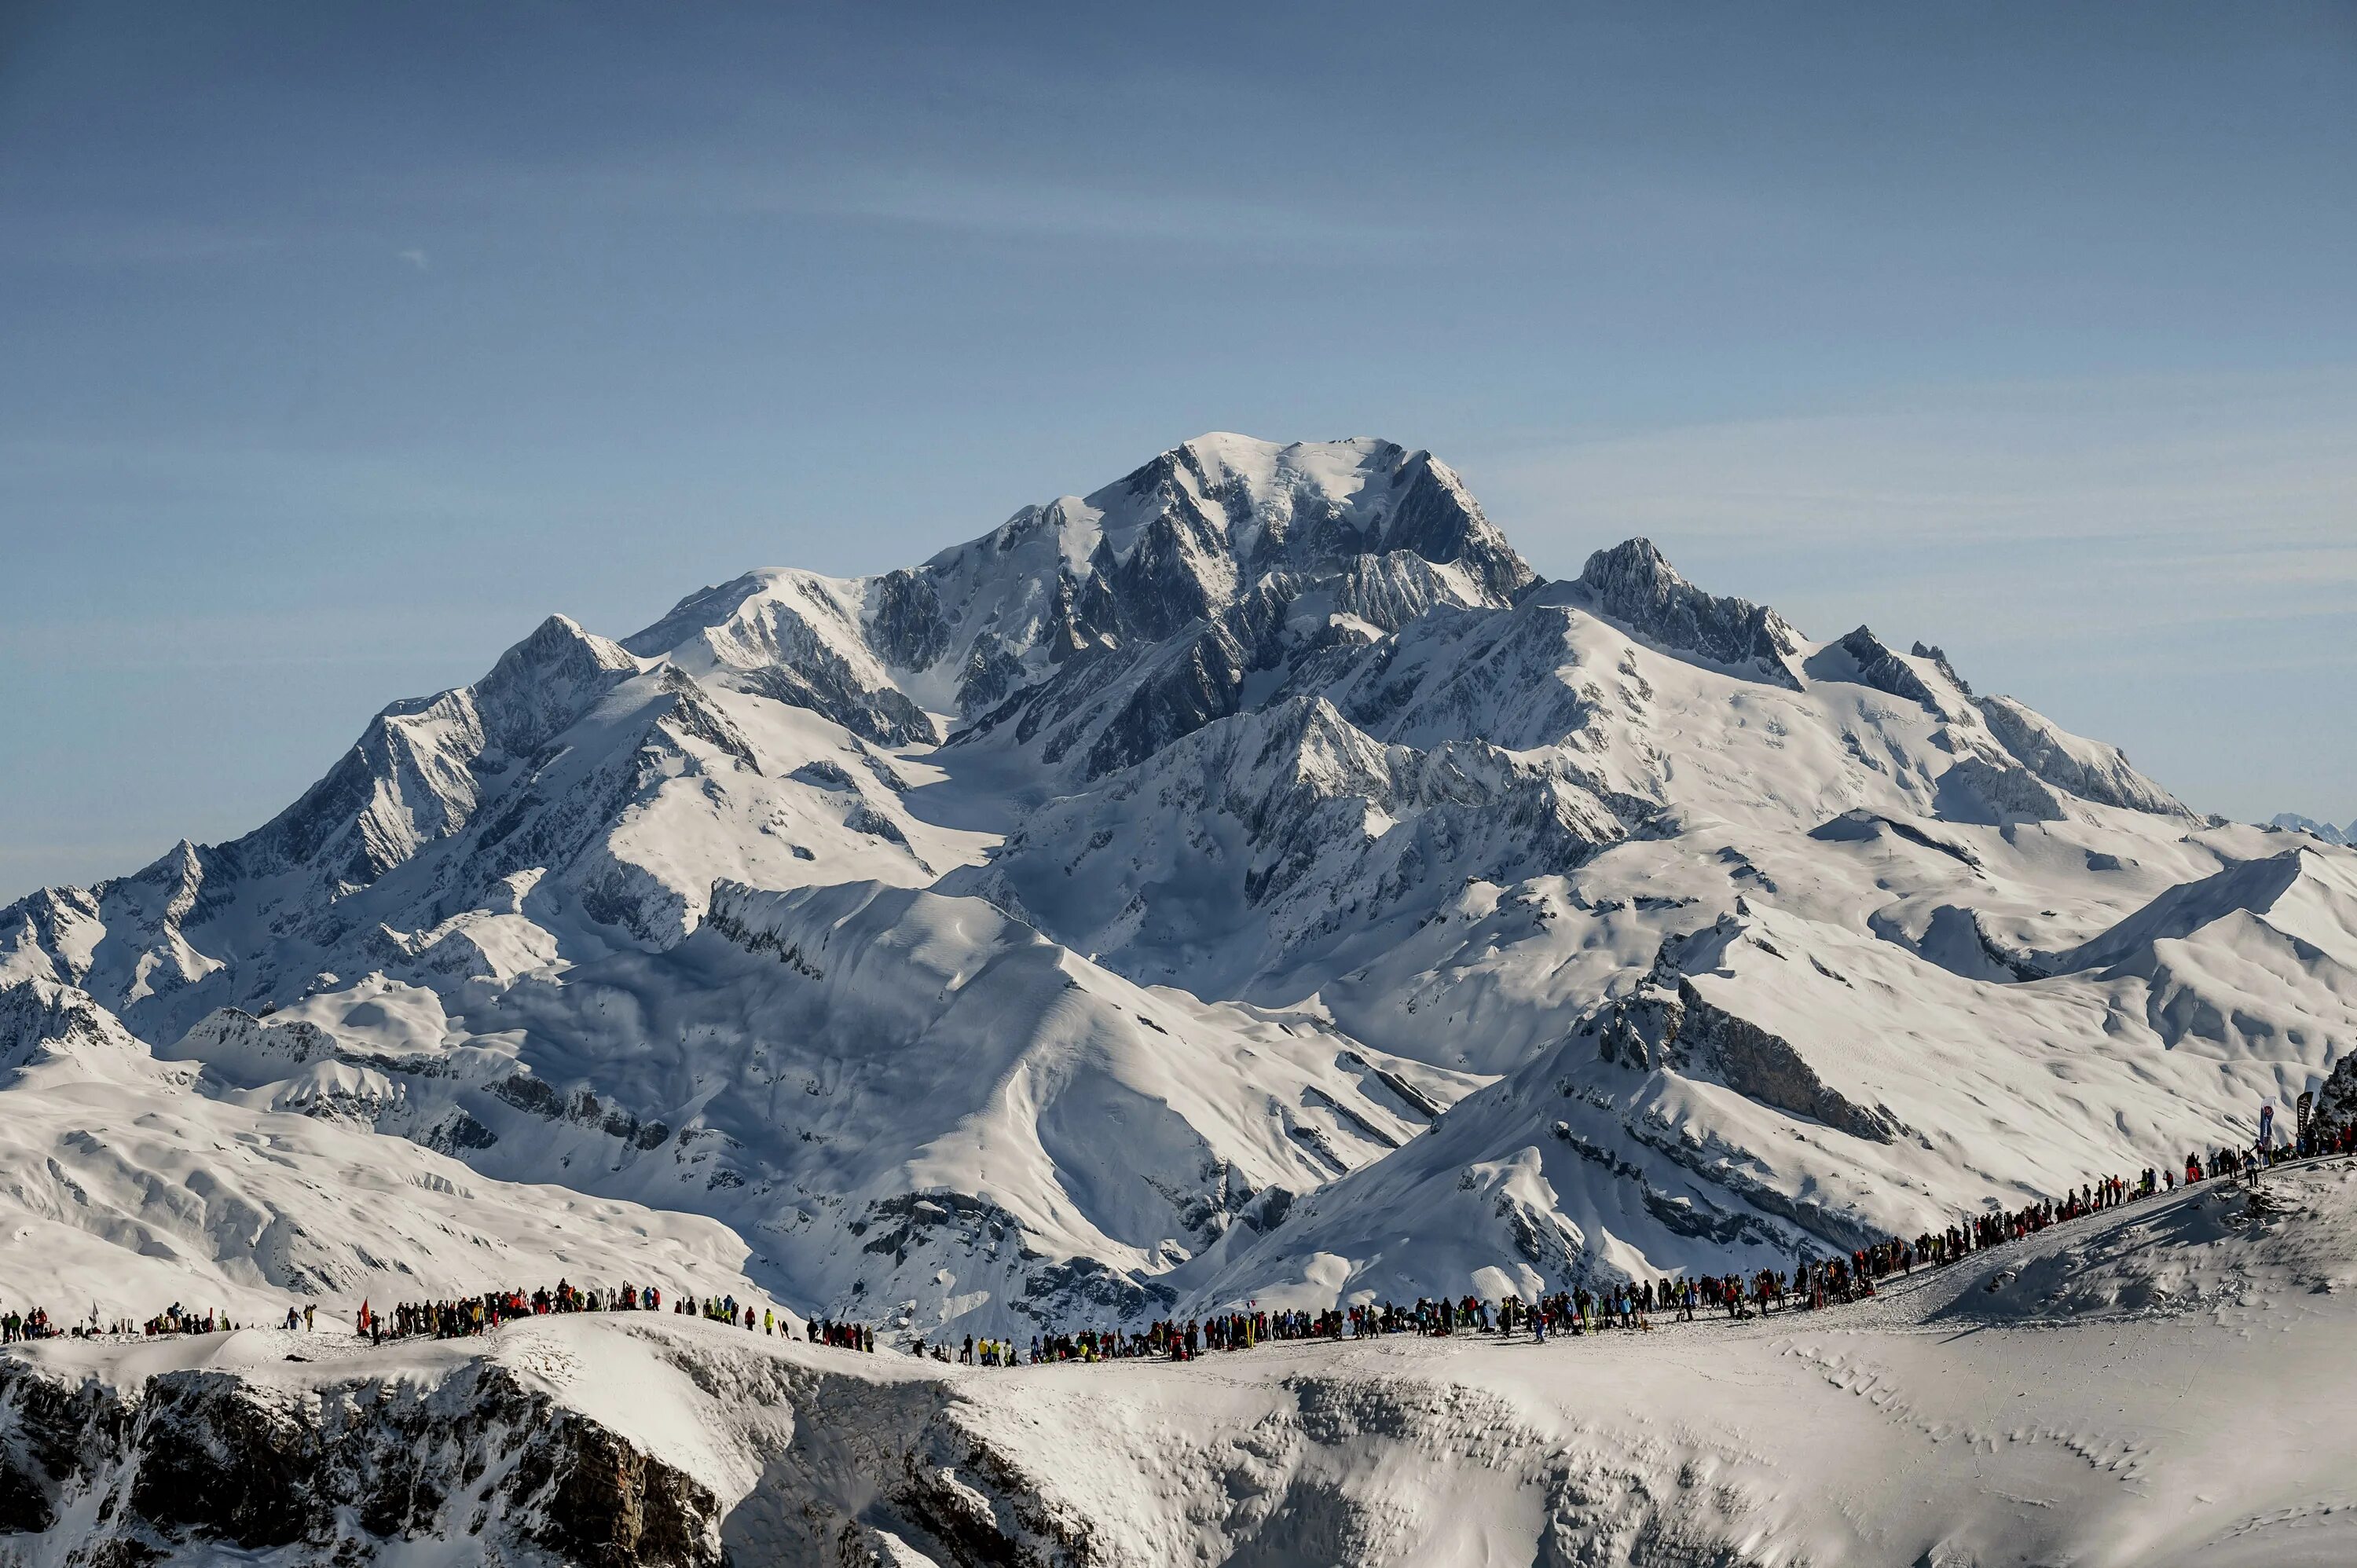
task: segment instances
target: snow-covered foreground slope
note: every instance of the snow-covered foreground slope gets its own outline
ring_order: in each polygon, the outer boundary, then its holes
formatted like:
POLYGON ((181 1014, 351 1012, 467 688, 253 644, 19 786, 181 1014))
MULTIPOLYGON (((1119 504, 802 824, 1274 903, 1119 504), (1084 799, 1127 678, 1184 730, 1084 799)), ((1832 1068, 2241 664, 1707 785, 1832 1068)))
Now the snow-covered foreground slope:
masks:
MULTIPOLYGON (((2198 818, 2113 748, 1971 687, 1941 650, 1856 630, 1819 642, 1767 607, 1690 584, 1642 539, 1598 551, 1574 580, 1540 582, 1444 464, 1383 441, 1278 445, 1219 435, 1188 442, 1099 490, 1036 506, 918 566, 855 581, 766 569, 692 594, 651 627, 616 641, 553 616, 469 686, 389 706, 319 783, 263 828, 91 888, 50 888, 0 911, 0 1069, 44 1047, 66 1011, 145 1063, 77 1112, 51 1072, 0 1088, 0 1124, 28 1131, 0 1202, 0 1274, 102 1300, 212 1289, 253 1227, 189 1221, 206 1240, 91 1223, 70 1272, 37 1254, 77 1119, 146 1131, 113 1165, 147 1209, 210 1214, 227 1124, 308 1128, 273 1169, 334 1215, 361 1167, 425 1172, 479 1194, 555 1187, 614 1244, 615 1280, 655 1271, 640 1233, 724 1238, 750 1283, 794 1309, 933 1336, 1129 1322, 1253 1298, 1316 1305, 1792 1262, 2252 1136, 2257 1109, 2318 1087, 2357 1042, 2357 853, 2307 833, 2198 818)), ((259 1290, 350 1307, 378 1276, 349 1258, 261 1270, 259 1290)))
POLYGON ((482 1340, 382 1348, 270 1330, 164 1346, 50 1345, 0 1359, 0 1508, 44 1529, 0 1538, 0 1562, 46 1564, 99 1546, 176 1562, 442 1561, 955 1564, 1122 1565, 1666 1564, 2342 1564, 2357 1552, 2357 1501, 2347 1469, 2357 1270, 2357 1168, 2346 1158, 2273 1174, 2263 1203, 2222 1182, 2075 1220, 1830 1311, 1534 1342, 1484 1336, 1275 1345, 1196 1360, 986 1369, 829 1349, 668 1317, 536 1318, 482 1340), (244 1434, 248 1460, 205 1480, 205 1453, 225 1434, 244 1434))

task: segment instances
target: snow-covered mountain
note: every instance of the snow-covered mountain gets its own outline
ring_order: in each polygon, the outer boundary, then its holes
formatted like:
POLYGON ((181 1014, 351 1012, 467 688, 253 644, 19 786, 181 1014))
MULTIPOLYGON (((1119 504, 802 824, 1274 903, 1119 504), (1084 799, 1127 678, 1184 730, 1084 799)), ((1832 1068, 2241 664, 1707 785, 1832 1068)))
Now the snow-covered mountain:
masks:
POLYGON ((2271 820, 2271 825, 2279 828, 2296 830, 2307 832, 2330 844, 2343 846, 2357 844, 2357 820, 2344 828, 2294 813, 2279 813, 2271 820))
POLYGON ((2357 1040, 2357 854, 2319 839, 2197 817, 2116 751, 1968 685, 1940 650, 1856 631, 1820 643, 1770 608, 1693 585, 1643 539, 1598 551, 1575 580, 1541 582, 1438 460, 1382 441, 1276 445, 1219 435, 1186 443, 1094 494, 1055 499, 915 567, 854 581, 770 569, 702 590, 619 642, 553 616, 471 686, 387 707, 325 778, 266 825, 91 888, 50 888, 0 911, 0 1049, 16 1167, 0 1204, 91 1237, 56 1287, 91 1295, 143 1270, 136 1171, 176 1193, 171 1265, 247 1289, 345 1294, 457 1263, 381 1251, 293 1266, 253 1240, 276 1217, 322 1236, 344 1221, 355 1165, 463 1186, 487 1215, 560 1186, 623 1251, 669 1234, 725 1287, 931 1335, 1152 1316, 1240 1298, 1322 1304, 1792 1258, 2247 1136, 2257 1106, 2318 1085, 2357 1040), (285 1190, 241 1197, 183 1155, 247 1137, 287 1143, 285 1190), (89 1105, 147 1131, 105 1155, 117 1187, 32 1175, 86 1166, 89 1105))

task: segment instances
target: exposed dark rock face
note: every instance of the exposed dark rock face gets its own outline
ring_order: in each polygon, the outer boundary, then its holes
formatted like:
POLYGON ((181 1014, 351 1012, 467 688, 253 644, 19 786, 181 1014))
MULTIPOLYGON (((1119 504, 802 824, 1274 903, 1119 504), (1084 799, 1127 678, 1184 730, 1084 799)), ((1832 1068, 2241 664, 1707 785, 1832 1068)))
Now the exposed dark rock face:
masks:
POLYGON ((1397 496, 1381 542, 1387 551, 1408 551, 1430 562, 1458 562, 1472 572, 1486 589, 1501 598, 1510 598, 1534 581, 1534 573, 1483 515, 1454 477, 1422 451, 1409 456, 1391 479, 1397 496))
POLYGON ((502 1367, 475 1362, 429 1388, 366 1377, 290 1392, 222 1371, 162 1373, 129 1394, 12 1359, 0 1359, 0 1538, 51 1530, 68 1515, 95 1520, 77 1562, 139 1563, 291 1549, 307 1561, 363 1561, 392 1541, 427 1540, 472 1544, 490 1557, 522 1542, 594 1567, 716 1568, 720 1561, 717 1498, 696 1479, 638 1450, 614 1432, 526 1387, 502 1367))
POLYGON ((877 579, 871 593, 869 638, 876 651, 895 666, 913 670, 926 669, 939 660, 949 648, 950 629, 942 615, 938 596, 929 576, 898 568, 877 579))
POLYGON ((867 741, 887 746, 930 744, 937 738, 931 718, 912 701, 894 688, 867 689, 859 685, 840 660, 817 649, 793 665, 771 664, 747 671, 737 678, 745 690, 791 705, 803 707, 834 720, 867 741))
POLYGON ((844 825, 850 831, 880 839, 904 848, 908 848, 908 841, 904 832, 894 821, 864 801, 846 816, 844 825))
POLYGON ((1049 657, 1120 641, 1161 640, 1178 635, 1192 622, 1211 620, 1273 575, 1311 578, 1360 570, 1363 562, 1394 554, 1460 567, 1492 602, 1503 603, 1534 582, 1534 575, 1448 470, 1426 453, 1383 446, 1372 456, 1370 479, 1383 486, 1374 505, 1354 511, 1333 496, 1301 484, 1279 496, 1273 510, 1263 510, 1239 477, 1216 478, 1192 444, 1166 452, 1121 481, 1122 493, 1155 508, 1119 560, 1103 543, 1055 619, 1049 657))
POLYGON ((1225 553, 1221 529, 1184 490, 1173 490, 1166 510, 1147 524, 1128 556, 1109 571, 1098 571, 1092 580, 1108 581, 1124 630, 1155 641, 1172 636, 1195 620, 1208 619, 1216 610, 1210 576, 1212 563, 1225 553))
MULTIPOLYGON (((565 1448, 547 1456, 549 1479, 526 1494, 544 1498, 544 1521, 535 1537, 570 1561, 597 1568, 632 1568, 650 1563, 701 1564, 716 1561, 716 1498, 695 1479, 644 1454, 602 1425, 576 1418, 565 1448)), ((519 1466, 536 1473, 540 1466, 519 1466)))
POLYGON ((859 787, 856 779, 849 771, 839 765, 826 759, 814 759, 802 765, 789 776, 794 779, 831 791, 858 793, 859 787))
MULTIPOLYGON (((1868 628, 1862 625, 1840 639, 1826 651, 1846 657, 1853 668, 1846 676, 1826 672, 1826 678, 1847 678, 1872 688, 1937 711, 1940 704, 1916 671, 1874 635, 1868 628)), ((1811 674, 1820 673, 1813 665, 1811 674)))
MULTIPOLYGON (((1083 597, 1082 585, 1068 571, 1059 577, 1043 640, 1051 665, 1113 645, 1117 639, 1113 620, 1102 613, 1101 594, 1092 593, 1083 597)), ((1103 580, 1093 574, 1088 581, 1101 588, 1103 580)))
POLYGON ((1604 1008, 1582 1026, 1584 1031, 1596 1036, 1598 1054, 1604 1060, 1643 1071, 1669 1064, 1672 1046, 1684 1017, 1682 1004, 1675 999, 1650 984, 1604 1008))
POLYGON ((1581 1026, 1581 1033, 1595 1039, 1601 1058, 1641 1071, 1661 1069, 1709 1077, 1761 1103, 1873 1142, 1889 1144, 1903 1128, 1887 1109, 1860 1107, 1826 1085, 1788 1041, 1704 999, 1685 976, 1677 972, 1667 947, 1645 985, 1596 1013, 1581 1026))
POLYGON ((2315 1113, 2337 1123, 2357 1118, 2357 1052, 2341 1057, 2317 1096, 2315 1113))
POLYGON ((1638 538, 1590 555, 1579 580, 1597 609, 1665 650, 1695 655, 1707 661, 1796 691, 1802 684, 1785 660, 1799 650, 1792 629, 1770 608, 1738 598, 1711 595, 1684 580, 1649 540, 1638 538))
POLYGON ((1961 693, 1969 698, 1974 695, 1972 688, 1955 670, 1941 647, 1916 640, 1910 650, 1914 658, 1930 660, 1941 672, 1961 693))
POLYGON ((1162 653, 1131 698, 1099 732, 1088 754, 1087 774, 1092 779, 1137 762, 1216 719, 1239 712, 1245 675, 1275 664, 1284 653, 1281 637, 1285 607, 1290 600, 1290 585, 1280 579, 1243 599, 1189 642, 1162 653))
POLYGON ((1680 979, 1677 996, 1684 1013, 1676 1032, 1676 1046, 1710 1063, 1730 1089, 1794 1115, 1808 1117, 1855 1136, 1883 1144, 1892 1143, 1899 1125, 1886 1111, 1857 1106, 1824 1084, 1789 1042, 1704 1000, 1687 980, 1680 979))
POLYGON ((972 718, 997 704, 1023 681, 1026 672, 1022 662, 996 634, 985 633, 977 639, 959 682, 958 695, 961 713, 972 718))
POLYGON ((0 1075, 27 1063, 44 1052, 64 1052, 127 1040, 119 1024, 83 992, 49 983, 27 981, 0 986, 0 1075))
POLYGON ((658 721, 677 736, 702 741, 758 775, 762 770, 757 755, 747 737, 693 678, 674 666, 664 671, 661 685, 671 699, 670 711, 658 721))

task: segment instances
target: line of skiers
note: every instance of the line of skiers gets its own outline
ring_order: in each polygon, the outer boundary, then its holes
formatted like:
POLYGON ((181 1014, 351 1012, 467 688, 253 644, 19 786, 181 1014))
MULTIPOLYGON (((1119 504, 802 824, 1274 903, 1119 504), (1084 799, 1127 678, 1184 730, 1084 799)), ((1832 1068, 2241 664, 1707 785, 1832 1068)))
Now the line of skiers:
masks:
MULTIPOLYGON (((804 1323, 808 1342, 870 1353, 875 1352, 876 1341, 873 1326, 852 1323, 813 1319, 804 1323)), ((765 1312, 765 1333, 767 1316, 765 1312)))
MULTIPOLYGON (((204 1335, 218 1332, 233 1332, 236 1326, 224 1311, 217 1315, 210 1308, 199 1315, 192 1310, 184 1310, 177 1301, 161 1313, 146 1320, 139 1327, 147 1337, 178 1334, 204 1335)), ((114 1326, 115 1331, 127 1331, 130 1326, 126 1323, 114 1326)), ((92 1329, 93 1334, 102 1331, 92 1329)))
POLYGON ((88 1338, 131 1336, 143 1333, 149 1337, 170 1335, 231 1332, 236 1327, 224 1312, 218 1315, 210 1309, 200 1315, 176 1303, 141 1324, 122 1318, 102 1323, 94 1305, 89 1319, 62 1328, 55 1325, 44 1308, 20 1312, 12 1308, 0 1315, 0 1345, 56 1337, 88 1338))
MULTIPOLYGON (((1803 1262, 1792 1270, 1620 1282, 1594 1290, 1583 1285, 1528 1302, 1511 1295, 1494 1304, 1473 1296, 1310 1310, 1233 1311, 1200 1319, 1158 1321, 1142 1331, 1087 1330, 1034 1336, 1027 1353, 1012 1341, 966 1337, 954 1354, 957 1362, 985 1367, 1158 1357, 1189 1359, 1207 1350, 1235 1350, 1271 1341, 1358 1338, 1396 1334, 1529 1333, 1535 1338, 1621 1329, 1651 1331, 1655 1315, 1690 1322, 1702 1313, 1740 1318, 1788 1310, 1814 1310, 1871 1297, 1879 1278, 1953 1262, 1973 1252, 2033 1235, 2050 1226, 2176 1188, 2179 1176, 2174 1169, 2147 1167, 2133 1178, 2111 1176, 2008 1212, 1973 1217, 1910 1241, 1895 1238, 1853 1251, 1848 1257, 1803 1262)), ((355 1318, 356 1331, 374 1343, 419 1336, 447 1338, 482 1334, 513 1319, 553 1313, 662 1310, 663 1294, 656 1285, 576 1286, 564 1279, 553 1289, 496 1291, 440 1301, 402 1303, 382 1315, 364 1301, 355 1318)), ((2181 1178, 2187 1184, 2248 1174, 2290 1159, 2357 1152, 2357 1122, 2304 1127, 2295 1143, 2189 1153, 2181 1178)), ((772 1310, 738 1303, 732 1295, 677 1300, 671 1310, 770 1335, 791 1332, 790 1321, 772 1310)), ((43 1309, 0 1312, 0 1343, 135 1332, 128 1321, 56 1326, 43 1309)), ((228 1332, 235 1326, 225 1313, 196 1312, 176 1303, 137 1326, 147 1337, 228 1332)), ((804 1326, 809 1343, 874 1352, 875 1330, 858 1324, 811 1319, 804 1326)), ((316 1305, 289 1307, 283 1327, 315 1328, 316 1305)), ((913 1353, 950 1361, 952 1348, 918 1340, 913 1353)))
MULTIPOLYGON (((617 1287, 577 1287, 563 1278, 554 1288, 541 1287, 527 1294, 520 1289, 486 1292, 464 1297, 396 1304, 389 1312, 379 1312, 364 1300, 355 1317, 356 1332, 374 1343, 417 1337, 444 1339, 484 1334, 507 1322, 531 1316, 579 1312, 661 1311, 662 1293, 658 1286, 626 1283, 617 1287)), ((297 1327, 296 1310, 290 1308, 285 1327, 297 1327)), ((304 1308, 302 1326, 311 1326, 310 1307, 304 1308)))
MULTIPOLYGON (((552 1314, 663 1311, 663 1291, 655 1284, 576 1287, 566 1279, 552 1289, 499 1292, 446 1301, 400 1304, 386 1317, 363 1303, 357 1318, 358 1332, 374 1342, 419 1335, 446 1338, 480 1335, 515 1319, 552 1314)), ((675 1299, 670 1309, 673 1315, 694 1316, 773 1336, 791 1332, 791 1321, 773 1308, 739 1304, 732 1294, 711 1297, 675 1299)), ((824 1324, 825 1343, 849 1345, 860 1329, 855 1325, 824 1324)), ((822 1325, 808 1325, 812 1342, 821 1342, 822 1325)), ((290 1309, 288 1327, 296 1326, 290 1309)))
MULTIPOLYGON (((1209 1350, 1240 1350, 1270 1341, 1360 1338, 1406 1333, 1429 1336, 1529 1333, 1535 1340, 1612 1330, 1652 1331, 1656 1315, 1686 1323, 1704 1314, 1738 1319, 1786 1311, 1820 1310, 1873 1297, 1878 1280, 1955 1262, 1979 1251, 2027 1238, 2052 1225, 2175 1189, 2176 1172, 2147 1167, 2134 1177, 2103 1177, 2062 1197, 1965 1220, 1909 1240, 1895 1238, 1855 1250, 1846 1257, 1805 1262, 1792 1270, 1620 1282, 1595 1289, 1583 1285, 1530 1301, 1509 1295, 1494 1304, 1470 1294, 1456 1300, 1421 1298, 1407 1306, 1388 1302, 1311 1311, 1233 1311, 1200 1319, 1159 1321, 1142 1331, 1092 1330, 1034 1337, 1027 1357, 1006 1341, 966 1339, 956 1359, 962 1363, 996 1366, 1153 1357, 1187 1360, 1209 1350)), ((2207 1167, 2210 1176, 2232 1176, 2305 1155, 2357 1152, 2357 1122, 2346 1127, 2314 1130, 2298 1144, 2261 1151, 2213 1150, 2207 1167)), ((2206 1178, 2199 1153, 2189 1155, 2184 1178, 2189 1186, 2206 1178)), ((932 1354, 949 1359, 945 1346, 932 1354)))

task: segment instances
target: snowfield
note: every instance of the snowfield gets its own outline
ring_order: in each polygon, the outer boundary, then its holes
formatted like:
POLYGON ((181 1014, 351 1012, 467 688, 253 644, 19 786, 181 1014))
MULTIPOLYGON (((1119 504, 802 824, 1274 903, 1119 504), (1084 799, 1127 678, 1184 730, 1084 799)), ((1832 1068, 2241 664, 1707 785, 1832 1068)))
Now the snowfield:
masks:
MULTIPOLYGON (((371 1349, 340 1338, 260 1330, 161 1346, 50 1343, 0 1363, 0 1402, 83 1381, 148 1411, 147 1441, 195 1419, 186 1391, 225 1372, 246 1398, 333 1429, 339 1464, 368 1478, 423 1434, 426 1459, 402 1480, 419 1533, 382 1547, 388 1563, 589 1561, 1092 1564, 2338 1564, 2357 1552, 2357 1501, 2347 1470, 2357 1260, 2357 1165, 2345 1157, 2271 1174, 2262 1201, 2223 1181, 2072 1221, 1833 1309, 1534 1342, 1483 1335, 1268 1345, 1200 1359, 989 1369, 824 1348, 663 1316, 539 1318, 474 1339, 371 1349), (535 1408, 554 1429, 619 1432, 639 1454, 629 1509, 571 1516, 586 1490, 490 1448, 472 1481, 455 1485, 430 1456, 467 1438, 452 1408, 463 1393, 494 1430, 509 1404, 535 1408), (467 1532, 468 1518, 497 1520, 492 1542, 467 1532)), ((150 1528, 93 1510, 136 1455, 90 1445, 60 1510, 106 1541, 150 1528)), ((315 1532, 240 1558, 267 1563, 317 1561, 353 1527, 317 1503, 287 1521, 315 1532)), ((0 1537, 0 1563, 61 1563, 76 1536, 0 1537)), ((258 1482, 248 1512, 274 1518, 258 1482)), ((159 1486, 156 1507, 190 1509, 159 1486)))
MULTIPOLYGON (((636 1283, 878 1326, 888 1343, 1143 1324, 1244 1303, 1315 1308, 1793 1265, 2233 1144, 2309 1090, 2357 1112, 2357 852, 2304 820, 2264 827, 2198 816, 2112 747, 1973 686, 1943 650, 1859 628, 1821 641, 1766 607, 1689 583, 1644 539, 1598 549, 1576 579, 1541 581, 1442 462, 1382 440, 1281 445, 1220 434, 1185 443, 1102 489, 1038 504, 920 565, 855 580, 770 568, 691 593, 651 628, 614 639, 553 615, 471 685, 388 705, 317 784, 254 832, 0 908, 0 1305, 141 1319, 177 1301, 251 1322, 498 1287, 636 1283)), ((1218 1499, 1108 1479, 1085 1507, 1290 1519, 1286 1552, 1392 1562, 1378 1542, 1460 1525, 1568 1563, 1630 1555, 1578 1530, 1689 1530, 1761 1560, 1980 1561, 1993 1547, 1926 1539, 1885 1560, 1855 1509, 1769 1495, 1792 1438, 1745 1389, 1784 1390, 1797 1412, 1831 1410, 1797 1349, 1727 1351, 1726 1421, 1609 1382, 1617 1348, 1561 1362, 1604 1384, 1547 1393, 1539 1359, 1448 1347, 1448 1396, 1422 1413, 1354 1413, 1403 1350, 1368 1347, 1319 1364, 1369 1369, 1339 1413, 1209 1366, 1099 1379, 1273 1422, 1265 1463, 1218 1499), (1384 1442, 1462 1446, 1491 1425, 1550 1454, 1589 1394, 1625 1405, 1580 1453, 1648 1455, 1637 1472, 1566 1459, 1556 1492, 1491 1479, 1498 1505, 1394 1526, 1372 1513, 1384 1442)), ((2087 1348, 2093 1331, 2029 1316, 1932 1352, 1930 1329, 1889 1332, 1885 1353, 1943 1434, 1966 1429, 1943 1391, 1992 1372, 1984 1346, 2087 1348)), ((694 1481, 743 1530, 767 1493, 686 1455, 646 1484, 694 1481)), ((522 1378, 485 1395, 525 1432, 554 1420, 553 1390, 522 1378)), ((2001 1475, 2017 1447, 1929 1437, 1923 1474, 1973 1452, 2001 1475)), ((503 1540, 538 1540, 536 1472, 517 1472, 503 1540)), ((2082 1433, 2065 1388, 2040 1371, 2038 1431, 2082 1433)), ((1849 1462, 1897 1487, 1908 1444, 1860 1440, 1849 1462)), ((1165 1533, 1170 1561, 1287 1561, 1165 1533)), ((607 1410, 565 1431, 585 1473, 608 1474, 600 1432, 607 1410)), ((1137 1461, 1107 1435, 1063 1460, 1076 1476, 1137 1461)), ((2202 1416, 2244 1432, 2220 1390, 2202 1416)), ((2018 1552, 2069 1555, 2032 1530, 2018 1552)))

